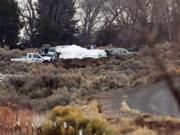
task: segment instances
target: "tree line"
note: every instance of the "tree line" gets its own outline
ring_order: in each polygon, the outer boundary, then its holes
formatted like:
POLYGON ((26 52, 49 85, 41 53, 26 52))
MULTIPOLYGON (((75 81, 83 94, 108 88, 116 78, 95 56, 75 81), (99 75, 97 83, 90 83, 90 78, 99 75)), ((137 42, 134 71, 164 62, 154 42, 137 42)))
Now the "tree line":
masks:
POLYGON ((111 44, 116 46, 127 47, 136 46, 140 44, 146 44, 150 39, 154 42, 162 42, 166 41, 173 42, 178 42, 180 39, 180 0, 37 0, 35 3, 34 0, 22 0, 19 4, 14 0, 0 0, 0 46, 9 46, 14 49, 19 41, 23 42, 26 47, 39 47, 43 44, 50 44, 54 45, 58 44, 60 45, 77 43, 75 44, 86 45, 94 44, 101 45, 107 45, 111 44), (23 36, 19 37, 20 29, 23 36))

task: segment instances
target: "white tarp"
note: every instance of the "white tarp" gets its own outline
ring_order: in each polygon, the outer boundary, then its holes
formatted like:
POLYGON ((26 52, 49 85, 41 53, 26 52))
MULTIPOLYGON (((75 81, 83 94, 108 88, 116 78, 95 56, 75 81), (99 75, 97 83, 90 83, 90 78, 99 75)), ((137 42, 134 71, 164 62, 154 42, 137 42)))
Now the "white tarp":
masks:
POLYGON ((107 55, 105 51, 103 50, 96 49, 92 50, 89 50, 85 48, 79 47, 81 46, 73 45, 68 45, 66 46, 58 46, 55 48, 56 52, 60 53, 60 58, 63 59, 73 59, 77 58, 78 59, 89 58, 93 58, 97 59, 98 58, 107 57, 107 55))

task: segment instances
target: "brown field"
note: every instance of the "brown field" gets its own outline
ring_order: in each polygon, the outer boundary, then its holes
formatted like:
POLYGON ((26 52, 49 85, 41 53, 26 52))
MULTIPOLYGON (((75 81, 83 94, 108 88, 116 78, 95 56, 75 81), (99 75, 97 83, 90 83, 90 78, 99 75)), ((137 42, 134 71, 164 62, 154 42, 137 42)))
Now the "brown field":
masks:
MULTIPOLYGON (((31 52, 35 49, 22 51, 18 50, 8 50, 0 49, 0 70, 2 74, 14 75, 6 79, 0 83, 0 102, 2 106, 0 110, 6 111, 9 113, 1 113, 3 119, 5 114, 14 113, 13 111, 6 109, 7 105, 7 102, 15 103, 21 108, 27 108, 36 112, 40 112, 41 113, 51 109, 58 105, 75 105, 73 104, 83 105, 88 104, 92 97, 95 93, 111 91, 120 89, 124 90, 138 86, 154 83, 162 80, 162 72, 159 70, 151 56, 151 52, 149 49, 140 51, 140 52, 126 56, 113 57, 109 58, 104 58, 96 60, 91 59, 79 60, 60 60, 51 64, 35 63, 31 64, 10 62, 10 58, 19 57, 29 52, 31 52)), ((176 120, 167 120, 164 118, 160 118, 154 119, 154 116, 147 116, 143 114, 133 114, 133 118, 120 117, 119 119, 115 119, 107 118, 110 123, 115 126, 117 134, 128 135, 129 133, 133 135, 145 135, 143 134, 152 135, 164 135, 169 134, 176 135, 180 127, 180 122, 176 120)), ((179 75, 180 63, 180 59, 179 48, 172 44, 161 45, 157 45, 157 52, 163 60, 168 72, 174 76, 179 75)), ((30 111, 25 111, 22 116, 26 115, 30 111)), ((14 124, 15 115, 12 120, 14 124)), ((31 117, 31 110, 29 116, 31 117)))

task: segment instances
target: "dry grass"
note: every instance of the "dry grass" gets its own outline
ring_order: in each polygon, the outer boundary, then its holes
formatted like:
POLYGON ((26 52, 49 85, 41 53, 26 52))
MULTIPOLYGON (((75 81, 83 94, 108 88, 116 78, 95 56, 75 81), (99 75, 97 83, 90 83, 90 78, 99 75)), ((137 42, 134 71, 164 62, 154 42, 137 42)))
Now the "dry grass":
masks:
POLYGON ((120 119, 113 124, 116 126, 116 134, 119 135, 158 135, 156 131, 154 130, 152 130, 147 127, 141 127, 135 124, 137 123, 133 122, 135 121, 129 118, 122 118, 120 119))
POLYGON ((113 133, 111 126, 108 123, 105 119, 103 119, 101 115, 97 112, 96 111, 98 108, 98 103, 94 102, 92 102, 92 103, 88 105, 83 107, 75 106, 68 106, 64 107, 60 106, 55 108, 49 113, 47 118, 44 123, 42 127, 43 133, 46 135, 52 135, 50 134, 56 135, 63 134, 77 135, 81 129, 83 132, 83 134, 89 135, 93 134, 100 135, 112 135, 113 133), (63 126, 66 122, 67 128, 63 126))
POLYGON ((130 135, 158 135, 156 132, 147 128, 141 128, 139 129, 135 130, 137 131, 132 132, 132 134, 130 135))
POLYGON ((116 127, 116 134, 119 135, 171 135, 169 134, 175 135, 179 133, 180 129, 180 119, 166 116, 157 116, 149 114, 141 113, 140 111, 131 109, 127 104, 125 101, 122 104, 123 106, 121 111, 122 113, 120 117, 115 119, 113 117, 112 120, 110 115, 108 118, 110 123, 116 127))
MULTIPOLYGON (((108 121, 104 119, 102 114, 99 113, 99 109, 101 106, 99 102, 93 101, 89 104, 84 106, 74 105, 62 107, 63 106, 58 106, 53 109, 46 115, 34 115, 35 113, 28 109, 20 108, 18 109, 17 105, 10 104, 0 107, 0 133, 4 126, 7 129, 12 129, 17 121, 17 111, 18 113, 18 120, 20 121, 22 129, 25 129, 26 134, 26 123, 29 123, 30 127, 33 124, 35 129, 41 127, 43 135, 57 135, 64 134, 77 135, 81 129, 85 135, 90 135, 95 132, 97 135, 153 135, 179 135, 180 127, 180 120, 176 118, 156 116, 142 113, 132 110, 128 106, 128 105, 124 103, 124 107, 129 109, 124 110, 124 117, 123 115, 117 119, 111 119, 109 116, 108 121), (64 128, 64 122, 66 123, 68 128, 64 128)), ((4 135, 9 130, 3 130, 4 135)))
MULTIPOLYGON (((10 51, 0 49, 0 72, 10 74, 22 75, 22 77, 12 77, 7 81, 0 85, 0 97, 1 101, 6 98, 14 98, 17 102, 21 104, 25 104, 29 103, 33 105, 40 103, 43 107, 37 107, 43 110, 51 108, 57 105, 65 105, 71 102, 80 103, 85 101, 86 97, 90 97, 92 95, 97 92, 131 88, 140 85, 145 85, 159 81, 162 79, 161 74, 151 57, 151 53, 147 50, 142 50, 141 52, 131 55, 105 59, 96 60, 84 60, 64 61, 64 64, 59 61, 56 65, 52 64, 47 65, 36 63, 31 64, 21 63, 13 63, 8 60, 13 57, 18 57, 32 50, 27 50, 23 51, 17 50, 10 51), (84 64, 88 64, 80 68, 74 68, 74 67, 79 67, 75 65, 81 65, 80 67, 84 64), (69 68, 67 69, 65 67, 69 68)), ((178 53, 173 52, 178 52, 178 48, 175 48, 175 45, 166 44, 165 46, 157 45, 157 47, 166 64, 168 71, 173 74, 179 74, 179 68, 180 64, 179 57, 178 53)))
MULTIPOLYGON (((145 85, 156 82, 161 80, 161 73, 156 66, 149 51, 145 50, 133 55, 107 59, 94 61, 87 66, 74 60, 72 68, 67 66, 72 65, 70 64, 61 67, 61 63, 55 65, 51 64, 47 65, 39 64, 13 63, 9 61, 12 58, 24 55, 31 50, 22 51, 18 50, 9 51, 0 49, 0 69, 1 73, 12 74, 20 74, 24 76, 20 77, 12 77, 8 80, 0 84, 0 103, 3 104, 10 100, 16 102, 21 105, 32 105, 34 110, 41 111, 48 110, 58 105, 65 105, 75 103, 82 104, 86 104, 86 98, 97 92, 121 89, 126 89, 140 85, 145 85), (73 68, 75 67, 84 67, 82 68, 73 68)), ((69 132, 76 134, 79 127, 82 127, 87 134, 93 130, 100 131, 99 134, 105 131, 111 125, 115 131, 114 135, 179 135, 180 125, 180 120, 170 117, 163 117, 144 114, 136 110, 132 110, 127 104, 126 102, 123 102, 123 107, 121 111, 124 116, 119 117, 119 119, 114 119, 108 118, 109 125, 98 112, 101 111, 101 105, 96 102, 92 102, 91 105, 81 107, 77 106, 63 107, 58 107, 52 110, 46 120, 43 130, 49 134, 53 132, 56 135, 57 130, 53 127, 52 122, 61 123, 65 121, 70 124, 69 132), (78 127, 74 126, 74 123, 79 126, 78 127)), ((179 49, 174 45, 167 44, 163 46, 159 45, 156 46, 160 54, 163 59, 168 71, 173 75, 179 75, 180 71, 179 49)), ((0 109, 0 124, 11 126, 17 121, 17 110, 7 106, 2 106, 0 109)), ((22 109, 18 109, 19 118, 24 127, 25 123, 33 121, 39 125, 38 121, 42 121, 41 115, 33 119, 33 112, 27 109, 22 109)), ((57 131, 65 132, 62 128, 61 124, 57 131)))
POLYGON ((14 128, 14 125, 16 125, 18 121, 19 123, 20 124, 22 128, 26 128, 27 124, 27 123, 31 123, 32 121, 32 117, 33 119, 34 112, 26 108, 19 108, 15 105, 11 104, 11 106, 7 105, 3 106, 0 107, 0 125, 1 123, 0 127, 3 128, 1 127, 6 127, 10 129, 10 128, 14 128))

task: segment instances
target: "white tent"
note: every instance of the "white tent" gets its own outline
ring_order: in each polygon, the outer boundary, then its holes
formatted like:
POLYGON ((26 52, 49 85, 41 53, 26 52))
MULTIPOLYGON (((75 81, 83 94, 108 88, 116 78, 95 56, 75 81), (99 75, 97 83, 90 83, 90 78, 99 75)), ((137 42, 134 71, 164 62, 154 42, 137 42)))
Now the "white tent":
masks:
POLYGON ((103 50, 96 49, 92 50, 89 50, 85 48, 79 47, 81 46, 73 45, 68 45, 66 46, 58 46, 55 48, 56 52, 60 53, 60 58, 63 59, 73 59, 77 58, 78 59, 89 58, 93 58, 97 59, 98 58, 107 57, 107 55, 105 51, 103 50))

